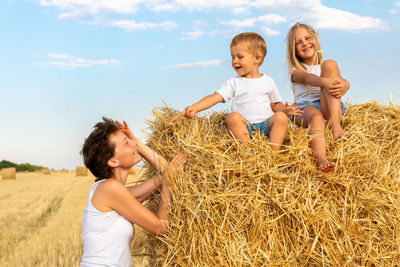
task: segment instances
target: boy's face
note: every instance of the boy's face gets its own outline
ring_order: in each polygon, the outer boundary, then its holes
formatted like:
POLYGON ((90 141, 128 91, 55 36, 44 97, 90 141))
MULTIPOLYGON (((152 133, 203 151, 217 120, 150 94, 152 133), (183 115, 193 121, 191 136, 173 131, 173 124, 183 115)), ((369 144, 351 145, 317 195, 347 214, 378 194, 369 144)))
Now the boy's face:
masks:
POLYGON ((231 52, 232 60, 232 66, 239 76, 246 78, 258 78, 260 74, 258 70, 260 61, 261 61, 261 56, 256 56, 250 52, 246 44, 238 44, 230 48, 231 52))

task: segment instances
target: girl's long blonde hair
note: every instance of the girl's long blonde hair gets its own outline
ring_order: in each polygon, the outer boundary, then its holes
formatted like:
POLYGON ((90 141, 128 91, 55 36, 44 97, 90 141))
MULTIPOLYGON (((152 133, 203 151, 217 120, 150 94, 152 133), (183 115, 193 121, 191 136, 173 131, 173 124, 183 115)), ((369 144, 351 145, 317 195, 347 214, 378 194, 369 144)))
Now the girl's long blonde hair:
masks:
POLYGON ((297 22, 290 29, 286 37, 287 41, 287 50, 288 70, 290 75, 294 68, 301 69, 307 72, 306 67, 302 63, 302 59, 296 55, 296 48, 294 36, 295 31, 299 28, 303 28, 307 30, 313 40, 315 53, 312 65, 317 65, 322 64, 323 60, 323 55, 318 35, 312 27, 308 25, 297 22))

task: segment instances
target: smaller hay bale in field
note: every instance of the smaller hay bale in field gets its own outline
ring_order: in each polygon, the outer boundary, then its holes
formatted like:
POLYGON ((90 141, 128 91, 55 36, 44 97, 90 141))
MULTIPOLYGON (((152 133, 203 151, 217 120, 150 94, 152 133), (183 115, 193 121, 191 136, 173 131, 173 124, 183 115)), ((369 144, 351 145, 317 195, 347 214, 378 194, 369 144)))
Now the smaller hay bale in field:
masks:
POLYGON ((85 167, 81 166, 77 166, 75 172, 76 176, 88 176, 88 169, 85 167))
POLYGON ((51 173, 50 169, 46 168, 44 169, 43 170, 42 168, 41 173, 46 175, 50 175, 51 173))
POLYGON ((2 169, 2 178, 5 179, 16 179, 16 168, 12 167, 10 168, 6 168, 2 169))

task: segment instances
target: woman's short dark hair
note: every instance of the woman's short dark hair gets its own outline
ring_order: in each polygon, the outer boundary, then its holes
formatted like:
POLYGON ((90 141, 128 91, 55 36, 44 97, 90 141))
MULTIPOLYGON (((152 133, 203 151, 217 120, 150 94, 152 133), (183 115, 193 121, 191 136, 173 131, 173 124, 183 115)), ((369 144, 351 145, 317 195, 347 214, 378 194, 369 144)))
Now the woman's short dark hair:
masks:
POLYGON ((102 117, 103 121, 98 123, 93 127, 94 129, 88 137, 86 138, 80 153, 83 155, 84 164, 92 173, 96 177, 96 181, 109 178, 113 175, 113 169, 107 164, 108 160, 112 158, 114 154, 115 145, 109 141, 109 136, 115 133, 119 130, 119 126, 112 120, 104 117, 102 117))

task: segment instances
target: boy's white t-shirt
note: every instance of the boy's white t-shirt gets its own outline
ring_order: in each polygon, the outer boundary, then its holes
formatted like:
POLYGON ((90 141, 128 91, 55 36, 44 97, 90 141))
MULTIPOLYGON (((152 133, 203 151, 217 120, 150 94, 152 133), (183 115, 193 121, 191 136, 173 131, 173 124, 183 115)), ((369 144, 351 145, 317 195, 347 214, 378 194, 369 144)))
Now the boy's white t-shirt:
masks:
MULTIPOLYGON (((292 87, 294 91, 294 101, 298 103, 305 101, 313 101, 320 100, 320 87, 316 87, 310 86, 309 87, 307 91, 307 85, 305 84, 296 83, 292 82, 292 87)), ((320 65, 312 65, 314 66, 308 65, 303 63, 303 64, 306 68, 308 73, 311 73, 320 76, 321 72, 321 68, 320 65)), ((293 71, 297 69, 295 68, 294 67, 293 71)))
POLYGON ((275 83, 273 79, 264 74, 260 78, 252 79, 245 78, 238 76, 232 78, 226 81, 216 92, 222 96, 225 102, 226 102, 233 98, 232 102, 231 111, 240 113, 245 119, 251 123, 259 123, 264 121, 271 117, 274 113, 269 105, 272 103, 281 102, 281 97, 278 91, 275 83))

